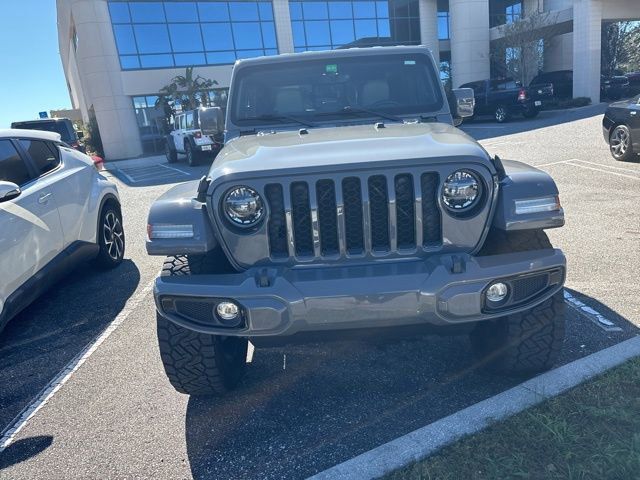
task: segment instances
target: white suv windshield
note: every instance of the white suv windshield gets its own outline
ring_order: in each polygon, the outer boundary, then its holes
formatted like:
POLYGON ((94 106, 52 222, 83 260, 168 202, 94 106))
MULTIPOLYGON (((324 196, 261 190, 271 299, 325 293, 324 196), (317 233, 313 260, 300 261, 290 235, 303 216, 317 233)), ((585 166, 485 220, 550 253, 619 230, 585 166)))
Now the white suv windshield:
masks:
POLYGON ((387 55, 358 55, 328 59, 303 59, 288 63, 273 63, 243 68, 237 72, 231 106, 231 121, 240 126, 274 124, 293 119, 312 121, 354 119, 354 113, 363 118, 371 117, 371 111, 392 115, 412 115, 437 111, 442 107, 443 101, 439 82, 429 58, 422 54, 391 54, 387 55))

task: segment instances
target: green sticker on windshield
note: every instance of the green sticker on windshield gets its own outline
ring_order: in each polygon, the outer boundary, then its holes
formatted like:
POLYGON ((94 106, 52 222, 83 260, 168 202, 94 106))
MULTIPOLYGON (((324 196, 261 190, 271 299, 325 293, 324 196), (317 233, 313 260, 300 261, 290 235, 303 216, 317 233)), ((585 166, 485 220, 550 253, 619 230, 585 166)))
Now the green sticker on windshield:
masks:
POLYGON ((337 74, 338 72, 338 68, 337 64, 329 64, 325 66, 325 71, 326 73, 337 74))

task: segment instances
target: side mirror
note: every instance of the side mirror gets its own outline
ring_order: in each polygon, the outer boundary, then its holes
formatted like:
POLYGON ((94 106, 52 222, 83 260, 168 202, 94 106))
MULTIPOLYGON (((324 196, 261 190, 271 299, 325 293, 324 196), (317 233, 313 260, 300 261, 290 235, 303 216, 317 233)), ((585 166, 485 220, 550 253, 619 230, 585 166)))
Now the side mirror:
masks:
POLYGON ((19 196, 22 192, 18 185, 11 182, 5 181, 0 181, 0 203, 13 199, 19 196))
POLYGON ((456 100, 456 112, 451 112, 456 115, 453 115, 463 119, 469 117, 473 116, 474 112, 475 104, 474 90, 470 88, 460 88, 456 89, 452 89, 456 100))
POLYGON ((78 139, 83 139, 84 136, 84 132, 82 131, 76 131, 76 136, 77 134, 78 139))

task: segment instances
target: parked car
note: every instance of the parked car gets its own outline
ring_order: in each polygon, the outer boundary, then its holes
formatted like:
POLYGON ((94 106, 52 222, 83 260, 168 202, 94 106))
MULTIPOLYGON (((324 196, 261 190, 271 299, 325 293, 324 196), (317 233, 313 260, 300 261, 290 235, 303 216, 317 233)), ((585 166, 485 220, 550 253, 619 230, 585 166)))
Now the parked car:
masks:
POLYGON ((76 131, 71 120, 66 118, 54 118, 50 119, 43 119, 15 122, 11 124, 11 129, 18 129, 39 130, 57 133, 61 136, 61 140, 73 148, 83 153, 86 153, 86 147, 81 141, 84 135, 82 131, 76 131))
POLYGON ((14 130, 0 130, 0 273, 0 330, 17 314, 79 262, 92 260, 98 268, 113 268, 121 263, 124 255, 125 241, 119 197, 116 186, 100 174, 89 157, 63 143, 60 134, 40 131, 14 130))
POLYGON ((630 83, 629 78, 623 75, 617 75, 609 77, 601 76, 601 99, 618 100, 628 96, 630 83))
POLYGON ((605 113, 603 120, 603 132, 605 139, 609 145, 612 156, 617 160, 627 161, 636 158, 636 155, 640 153, 640 95, 631 99, 610 104, 605 113))
POLYGON ((573 70, 558 70, 560 71, 541 72, 533 78, 529 85, 529 89, 536 89, 542 86, 552 85, 552 96, 558 98, 573 98, 573 70))
POLYGON ((221 107, 202 107, 197 109, 186 111, 177 115, 174 120, 173 129, 166 139, 166 158, 169 163, 175 163, 178 158, 178 152, 186 155, 189 166, 195 165, 203 158, 213 159, 221 149, 224 139, 224 119, 221 107))
POLYGON ((630 94, 633 95, 640 94, 640 72, 633 72, 631 73, 627 73, 626 76, 629 80, 629 84, 630 94))
POLYGON ((476 115, 491 115, 500 123, 506 122, 514 115, 520 114, 527 118, 533 118, 537 116, 542 106, 543 99, 551 97, 553 93, 551 85, 541 86, 535 89, 529 89, 521 86, 519 82, 509 79, 493 79, 472 82, 462 85, 461 88, 470 88, 474 90, 476 115))
POLYGON ((500 371, 523 373, 550 369, 563 344, 565 256, 552 246, 543 229, 563 226, 564 220, 556 185, 547 173, 519 162, 491 157, 476 141, 452 125, 454 118, 473 115, 473 95, 469 89, 456 89, 456 111, 450 111, 434 60, 426 46, 358 48, 239 60, 233 68, 226 122, 226 143, 203 180, 176 185, 153 204, 148 217, 147 253, 168 256, 155 286, 159 351, 169 380, 178 391, 191 394, 222 394, 237 385, 244 373, 249 340, 257 348, 332 337, 409 334, 428 331, 470 334, 475 352, 483 362, 500 371))

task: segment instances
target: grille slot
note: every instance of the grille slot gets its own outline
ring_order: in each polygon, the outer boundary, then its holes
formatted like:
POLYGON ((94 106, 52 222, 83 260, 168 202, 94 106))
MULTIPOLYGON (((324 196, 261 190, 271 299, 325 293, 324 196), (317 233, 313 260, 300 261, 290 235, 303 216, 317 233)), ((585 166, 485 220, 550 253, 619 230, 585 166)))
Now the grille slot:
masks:
POLYGON ((320 230, 321 255, 333 255, 339 253, 337 218, 336 197, 335 186, 333 180, 319 180, 316 185, 316 189, 320 230))
POLYGON ((398 248, 412 248, 416 246, 415 231, 415 198, 413 186, 413 178, 409 173, 395 176, 396 213, 397 237, 397 244, 398 248))
POLYGON ((355 177, 347 177, 342 182, 342 194, 344 207, 346 245, 346 249, 349 254, 359 254, 364 252, 364 237, 363 220, 362 195, 360 179, 355 177))
POLYGON ((441 214, 438 205, 438 195, 439 177, 437 173, 424 173, 421 177, 422 216, 423 240, 423 246, 427 247, 441 245, 441 214))
POLYGON ((291 184, 291 199, 293 226, 295 241, 295 251, 297 256, 313 256, 313 244, 311 220, 311 212, 308 186, 306 182, 295 182, 291 184))
POLYGON ((215 306, 215 302, 192 300, 176 300, 175 302, 176 312, 180 315, 195 321, 207 324, 212 324, 216 323, 216 319, 213 313, 215 306))
POLYGON ((284 203, 283 190, 281 184, 268 184, 265 189, 265 194, 269 205, 270 213, 268 224, 268 233, 271 255, 274 257, 288 257, 286 222, 284 203))
POLYGON ((369 178, 368 182, 371 222, 371 242, 373 251, 388 251, 390 247, 389 232, 389 215, 388 202, 387 179, 382 175, 376 175, 369 178))
POLYGON ((417 248, 438 246, 442 244, 441 216, 437 200, 439 185, 438 173, 404 173, 396 175, 374 174, 369 176, 365 173, 336 179, 320 179, 310 182, 298 180, 293 182, 273 183, 265 186, 265 194, 270 213, 267 226, 270 252, 271 257, 275 259, 301 258, 312 259, 392 253, 404 255, 415 254, 417 248))

